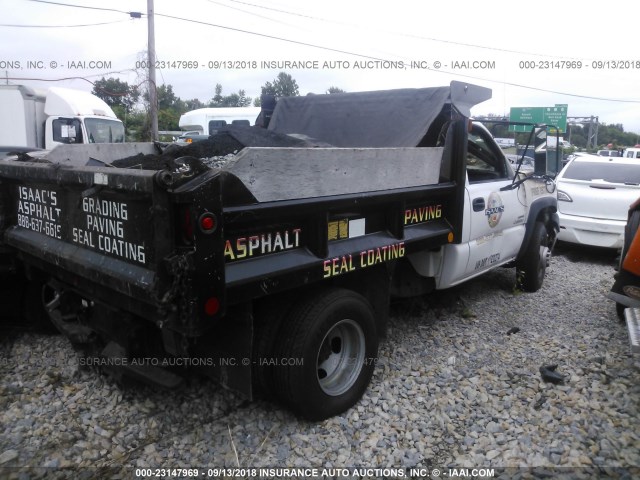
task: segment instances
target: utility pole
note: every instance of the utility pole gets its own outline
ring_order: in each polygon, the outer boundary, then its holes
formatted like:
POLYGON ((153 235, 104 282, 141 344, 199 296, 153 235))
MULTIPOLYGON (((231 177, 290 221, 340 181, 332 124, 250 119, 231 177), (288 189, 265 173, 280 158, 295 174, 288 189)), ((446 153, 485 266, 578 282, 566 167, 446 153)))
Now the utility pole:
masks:
POLYGON ((148 52, 149 74, 149 94, 150 110, 151 132, 151 141, 158 141, 158 104, 156 84, 155 59, 155 43, 154 20, 154 5, 153 0, 147 0, 148 32, 148 52))
POLYGON ((586 147, 588 149, 593 149, 597 148, 598 142, 598 135, 599 117, 591 115, 592 116, 574 117, 567 117, 568 125, 577 125, 582 126, 585 124, 589 125, 588 129, 586 147))

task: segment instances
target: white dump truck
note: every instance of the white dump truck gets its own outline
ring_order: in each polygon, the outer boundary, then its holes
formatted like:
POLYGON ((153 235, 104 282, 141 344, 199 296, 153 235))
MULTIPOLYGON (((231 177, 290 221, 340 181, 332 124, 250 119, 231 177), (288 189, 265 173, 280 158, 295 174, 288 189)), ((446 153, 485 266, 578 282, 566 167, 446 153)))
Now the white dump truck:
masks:
MULTIPOLYGON (((62 146, 38 159, 24 158, 0 162, 0 239, 30 283, 28 309, 48 317, 81 353, 116 376, 129 376, 169 387, 181 385, 181 367, 195 367, 250 398, 260 393, 284 403, 306 419, 317 420, 344 412, 358 401, 371 380, 377 358, 379 338, 385 334, 391 298, 414 296, 456 285, 498 267, 514 267, 524 291, 537 291, 541 286, 559 227, 554 178, 560 164, 559 151, 535 152, 535 169, 524 172, 519 161, 513 168, 485 127, 469 120, 471 107, 492 97, 490 89, 452 81, 450 86, 280 98, 267 129, 230 127, 207 143, 246 146, 223 168, 210 168, 193 155, 194 146, 172 146, 174 160, 159 159, 154 144, 62 146), (305 147, 291 146, 292 134, 316 140, 305 147), (241 140, 262 137, 262 145, 241 140), (90 166, 93 158, 111 166, 90 166)), ((536 141, 545 142, 544 131, 533 125, 536 141)))

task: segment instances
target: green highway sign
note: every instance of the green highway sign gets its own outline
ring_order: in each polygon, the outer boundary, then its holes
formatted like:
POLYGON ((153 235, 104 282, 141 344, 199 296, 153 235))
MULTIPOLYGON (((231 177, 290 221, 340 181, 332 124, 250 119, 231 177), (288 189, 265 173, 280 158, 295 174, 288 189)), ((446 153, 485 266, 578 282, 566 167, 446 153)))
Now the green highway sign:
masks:
MULTIPOLYGON (((558 126, 558 133, 562 133, 566 132, 567 128, 567 116, 568 104, 557 104, 553 107, 546 107, 544 110, 543 123, 550 125, 558 126)), ((549 133, 556 133, 550 130, 549 133)))
MULTIPOLYGON (((509 120, 516 122, 526 122, 551 125, 558 127, 558 132, 563 134, 566 130, 568 104, 557 104, 552 107, 511 107, 509 120)), ((531 127, 516 125, 509 125, 509 131, 516 132, 528 132, 531 127)))
MULTIPOLYGON (((510 111, 509 121, 519 122, 542 123, 542 107, 512 107, 510 111)), ((509 125, 509 131, 516 132, 529 132, 530 127, 523 125, 509 125)))

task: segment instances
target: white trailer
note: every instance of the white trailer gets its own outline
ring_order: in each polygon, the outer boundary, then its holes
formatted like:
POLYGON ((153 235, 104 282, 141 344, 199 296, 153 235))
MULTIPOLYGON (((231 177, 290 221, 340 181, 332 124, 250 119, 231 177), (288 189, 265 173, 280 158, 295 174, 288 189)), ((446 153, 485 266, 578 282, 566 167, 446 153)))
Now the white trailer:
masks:
POLYGON ((254 126, 257 118, 261 111, 261 107, 231 107, 227 108, 207 108, 197 109, 186 113, 181 116, 179 122, 179 127, 186 131, 196 131, 200 134, 207 135, 215 134, 219 128, 222 128, 228 125, 245 126, 254 126))
POLYGON ((104 101, 88 92, 58 87, 52 87, 48 89, 36 89, 21 85, 5 85, 0 88, 0 145, 51 149, 60 144, 119 143, 124 142, 124 127, 113 111, 104 101))

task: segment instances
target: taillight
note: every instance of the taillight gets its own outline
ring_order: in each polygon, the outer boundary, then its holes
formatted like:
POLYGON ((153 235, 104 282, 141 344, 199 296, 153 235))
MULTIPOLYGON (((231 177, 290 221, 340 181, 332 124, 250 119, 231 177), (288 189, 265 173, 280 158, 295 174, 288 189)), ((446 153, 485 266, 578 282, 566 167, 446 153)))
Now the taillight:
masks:
POLYGON ((202 232, 206 234, 211 234, 216 230, 217 226, 217 220, 215 214, 208 212, 204 212, 199 218, 199 227, 202 232))
POLYGON ((220 303, 217 297, 210 297, 205 303, 204 308, 206 315, 211 316, 215 315, 219 310, 220 306, 220 303))

